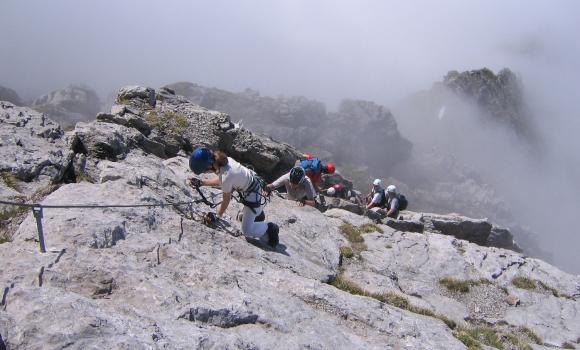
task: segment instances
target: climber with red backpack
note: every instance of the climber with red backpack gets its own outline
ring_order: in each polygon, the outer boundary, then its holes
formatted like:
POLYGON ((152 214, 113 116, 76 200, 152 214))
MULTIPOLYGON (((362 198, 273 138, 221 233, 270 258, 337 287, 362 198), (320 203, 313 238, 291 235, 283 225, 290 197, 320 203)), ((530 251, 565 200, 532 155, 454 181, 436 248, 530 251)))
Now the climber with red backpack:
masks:
POLYGON ((333 174, 335 171, 335 166, 333 163, 329 162, 325 164, 317 157, 311 156, 313 155, 304 154, 298 165, 304 169, 307 177, 310 179, 315 189, 320 193, 320 186, 322 174, 333 174))

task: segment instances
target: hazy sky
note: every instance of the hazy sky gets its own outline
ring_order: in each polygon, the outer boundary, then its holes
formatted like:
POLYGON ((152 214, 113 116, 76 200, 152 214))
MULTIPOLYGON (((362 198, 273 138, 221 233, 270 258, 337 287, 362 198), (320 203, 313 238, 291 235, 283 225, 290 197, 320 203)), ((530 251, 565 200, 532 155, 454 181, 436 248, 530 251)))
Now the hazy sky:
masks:
POLYGON ((105 95, 122 85, 134 83, 158 86, 180 80, 184 80, 235 90, 252 87, 266 94, 299 94, 323 100, 332 106, 343 97, 365 98, 387 103, 419 89, 427 88, 451 69, 461 70, 486 66, 495 70, 507 66, 523 70, 529 62, 540 61, 572 66, 580 70, 580 1, 335 1, 256 1, 205 1, 177 0, 155 1, 113 0, 86 1, 70 0, 0 0, 0 84, 13 88, 28 98, 74 83, 86 83, 105 95))

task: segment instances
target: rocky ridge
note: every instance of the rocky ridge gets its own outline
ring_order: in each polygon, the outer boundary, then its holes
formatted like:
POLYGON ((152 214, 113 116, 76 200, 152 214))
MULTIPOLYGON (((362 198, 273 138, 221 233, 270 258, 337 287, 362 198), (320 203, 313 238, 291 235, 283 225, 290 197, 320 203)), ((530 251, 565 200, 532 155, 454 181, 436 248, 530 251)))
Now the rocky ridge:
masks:
MULTIPOLYGON (((580 277, 569 275, 543 262, 509 250, 480 246, 452 235, 480 242, 488 241, 494 227, 484 220, 403 211, 405 219, 376 224, 368 218, 336 208, 322 213, 273 197, 266 209, 267 217, 281 225, 281 244, 274 252, 261 243, 239 237, 239 223, 233 218, 240 205, 232 203, 224 223, 213 230, 199 223, 199 213, 208 209, 201 204, 149 208, 45 209, 43 221, 48 253, 38 253, 35 220, 30 213, 13 233, 12 242, 0 244, 3 265, 0 275, 3 291, 0 313, 0 345, 9 348, 249 348, 299 348, 464 349, 467 343, 481 341, 485 349, 496 346, 476 333, 485 326, 507 347, 513 340, 542 349, 537 343, 560 347, 577 342, 580 331, 580 277), (448 276, 464 282, 475 281, 468 292, 461 293, 443 288, 442 280, 448 276), (513 278, 524 277, 535 283, 533 288, 523 289, 513 278)), ((3 199, 28 198, 29 190, 19 194, 19 188, 57 183, 61 186, 41 199, 43 204, 82 203, 103 204, 180 202, 200 198, 184 183, 187 176, 187 152, 198 143, 222 148, 266 175, 290 167, 298 153, 294 148, 235 127, 227 115, 200 108, 167 90, 132 87, 122 89, 110 113, 100 114, 95 122, 79 124, 66 134, 54 123, 34 111, 4 103, 1 110, 3 137, 1 158, 23 157, 30 145, 43 144, 30 151, 40 156, 28 160, 30 169, 43 162, 42 152, 49 153, 54 142, 62 152, 49 164, 60 171, 30 172, 31 178, 17 177, 14 188, 0 182, 3 199), (269 156, 276 165, 263 164, 269 156), (6 136, 21 135, 20 140, 6 136)), ((25 173, 21 163, 2 160, 3 170, 15 175, 25 173)), ((209 198, 217 200, 219 191, 204 188, 209 198)))

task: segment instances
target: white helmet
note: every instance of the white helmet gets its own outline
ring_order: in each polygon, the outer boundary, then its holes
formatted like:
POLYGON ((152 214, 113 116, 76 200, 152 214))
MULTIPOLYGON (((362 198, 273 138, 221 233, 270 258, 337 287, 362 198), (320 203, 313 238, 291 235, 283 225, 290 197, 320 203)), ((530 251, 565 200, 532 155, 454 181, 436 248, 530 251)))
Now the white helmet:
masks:
POLYGON ((396 193, 397 189, 395 185, 389 185, 387 188, 387 192, 394 193, 396 193))
POLYGON ((380 179, 376 179, 373 181, 373 185, 376 186, 380 186, 382 185, 382 181, 380 179))
POLYGON ((327 189, 327 193, 329 196, 333 196, 336 192, 335 188, 333 187, 331 187, 327 189))

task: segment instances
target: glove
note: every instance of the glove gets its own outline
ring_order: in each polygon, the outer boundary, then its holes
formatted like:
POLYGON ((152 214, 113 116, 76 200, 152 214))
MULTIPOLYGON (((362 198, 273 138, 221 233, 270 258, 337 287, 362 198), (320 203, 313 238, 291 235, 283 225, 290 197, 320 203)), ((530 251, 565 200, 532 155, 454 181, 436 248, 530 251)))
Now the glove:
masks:
POLYGON ((203 220, 205 225, 210 226, 214 225, 218 220, 218 219, 215 213, 211 212, 209 212, 205 215, 203 220))
POLYGON ((190 180, 190 184, 195 187, 201 187, 203 185, 201 180, 196 178, 191 178, 190 180))

